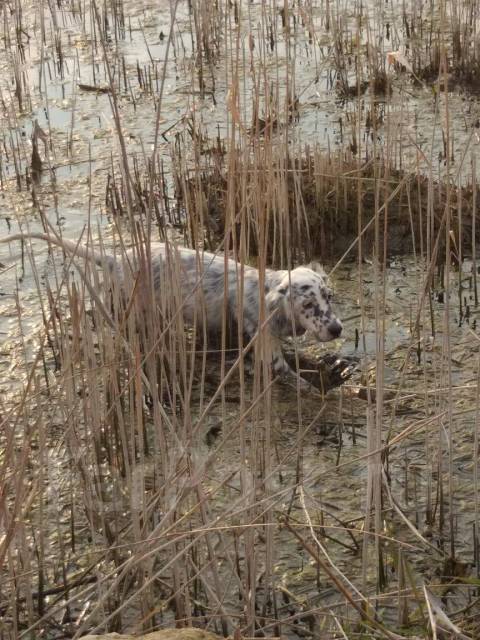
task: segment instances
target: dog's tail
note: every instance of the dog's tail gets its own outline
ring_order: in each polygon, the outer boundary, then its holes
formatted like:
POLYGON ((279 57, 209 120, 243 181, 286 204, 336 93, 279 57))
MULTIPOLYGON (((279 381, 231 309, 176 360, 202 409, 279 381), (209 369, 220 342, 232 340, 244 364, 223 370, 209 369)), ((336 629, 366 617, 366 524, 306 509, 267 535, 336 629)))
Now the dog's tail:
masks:
POLYGON ((58 246, 65 250, 65 252, 74 257, 84 258, 91 261, 97 265, 107 269, 112 272, 118 267, 117 262, 113 256, 101 253, 88 246, 83 245, 71 240, 37 232, 32 232, 28 233, 21 233, 12 235, 5 238, 0 238, 0 243, 7 243, 20 240, 39 239, 58 246))

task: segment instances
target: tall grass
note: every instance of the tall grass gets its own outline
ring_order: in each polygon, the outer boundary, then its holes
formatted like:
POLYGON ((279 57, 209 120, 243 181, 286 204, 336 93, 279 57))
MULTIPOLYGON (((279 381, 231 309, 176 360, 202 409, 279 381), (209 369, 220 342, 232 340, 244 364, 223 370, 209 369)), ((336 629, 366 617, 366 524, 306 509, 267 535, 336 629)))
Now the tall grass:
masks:
MULTIPOLYGON (((75 637, 94 631, 147 631, 165 627, 201 626, 225 636, 434 637, 457 624, 467 638, 478 634, 479 544, 478 485, 478 368, 476 240, 477 189, 475 129, 471 128, 458 155, 456 97, 441 92, 452 76, 468 85, 463 69, 475 63, 476 2, 404 6, 399 14, 374 13, 375 6, 334 2, 300 4, 172 2, 157 42, 148 27, 149 7, 139 14, 122 2, 90 2, 69 9, 44 3, 30 14, 14 3, 3 24, 9 83, 2 87, 6 128, 2 144, 8 159, 0 172, 10 211, 31 204, 33 216, 17 215, 16 223, 74 236, 59 223, 69 187, 61 159, 85 182, 81 242, 115 256, 125 275, 122 280, 52 246, 47 270, 38 258, 41 244, 9 248, 19 276, 31 273, 34 304, 18 280, 4 309, 15 323, 3 348, 4 394, 1 405, 0 630, 4 638, 75 637), (157 297, 151 266, 151 243, 160 240, 195 247, 201 283, 201 254, 206 249, 238 260, 240 292, 245 264, 255 264, 262 283, 267 268, 289 268, 317 257, 327 261, 345 324, 345 351, 361 355, 361 370, 353 381, 325 396, 272 379, 264 330, 247 344, 240 324, 232 337, 225 306, 221 332, 213 343, 202 321, 205 311, 201 285, 191 293, 199 300, 195 325, 184 324, 179 282, 183 275, 172 251, 157 297), (66 79, 68 66, 82 76, 69 105, 68 131, 47 125, 49 148, 36 128, 20 136, 36 88, 27 61, 26 33, 43 34, 38 49, 38 89, 48 107, 49 77, 66 79), (113 145, 106 153, 102 127, 84 148, 77 140, 81 90, 84 101, 108 99, 113 145), (328 100, 340 99, 335 126, 320 142, 303 138, 301 127, 328 89, 328 100), (429 138, 406 124, 417 89, 431 111, 429 138), (188 113, 169 114, 172 67, 188 84, 188 113), (386 65, 386 51, 407 45, 416 78, 386 65), (146 46, 143 62, 128 60, 137 30, 146 46), (68 27, 82 36, 83 56, 69 48, 68 27), (104 193, 110 225, 92 216, 104 193), (223 100, 226 116, 217 128, 204 101, 217 113, 223 100), (31 136, 41 161, 33 166, 27 141, 31 136), (128 134, 131 114, 138 112, 139 132, 128 134), (36 325, 24 312, 33 303, 36 325), (308 51, 308 82, 301 47, 308 51), (389 23, 389 40, 379 43, 389 23), (151 51, 162 46, 162 61, 151 51)), ((289 349, 315 348, 300 342, 289 349)))

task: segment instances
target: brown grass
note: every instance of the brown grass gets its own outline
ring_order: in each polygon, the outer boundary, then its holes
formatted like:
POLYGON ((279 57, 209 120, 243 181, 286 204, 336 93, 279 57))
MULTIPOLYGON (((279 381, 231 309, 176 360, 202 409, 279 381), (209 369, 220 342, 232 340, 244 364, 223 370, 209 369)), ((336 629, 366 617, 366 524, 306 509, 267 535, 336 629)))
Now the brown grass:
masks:
MULTIPOLYGON (((11 224, 42 226, 52 234, 61 230, 62 199, 69 187, 61 171, 86 166, 82 208, 86 225, 81 241, 115 252, 127 275, 124 286, 80 260, 53 250, 46 270, 38 243, 1 255, 20 268, 4 309, 12 321, 2 352, 5 391, 0 403, 0 633, 2 638, 77 637, 92 631, 146 631, 169 626, 197 626, 235 637, 403 638, 440 636, 454 625, 472 639, 479 634, 479 403, 476 242, 478 238, 475 128, 470 128, 459 156, 453 153, 458 128, 448 94, 433 93, 431 145, 413 128, 396 128, 394 96, 406 109, 415 89, 405 71, 387 68, 377 35, 387 21, 355 3, 354 14, 339 2, 274 5, 197 1, 187 7, 175 1, 161 35, 148 29, 148 6, 140 17, 124 3, 87 3, 66 16, 67 7, 40 3, 37 14, 5 6, 3 28, 9 83, 3 90, 6 165, 0 172, 11 224), (287 268, 320 256, 333 275, 338 303, 347 309, 345 351, 356 351, 362 362, 353 382, 329 394, 305 393, 272 378, 262 331, 247 345, 239 328, 236 349, 229 349, 226 312, 214 349, 200 321, 187 328, 182 318, 178 264, 165 274, 160 302, 154 300, 149 245, 160 238, 229 253, 243 265, 287 268), (48 125, 49 146, 22 131, 34 94, 50 108, 48 77, 63 81, 76 64, 92 73, 79 89, 113 112, 113 128, 92 153, 91 140, 81 156, 75 140, 82 102, 72 90, 67 133, 48 125), (341 98, 334 137, 298 141, 296 133, 326 87, 341 98), (172 80, 188 84, 188 112, 162 123, 172 104, 172 80), (38 87, 26 77, 29 36, 38 35, 38 87), (128 117, 147 102, 148 134, 128 135, 128 117), (225 123, 215 131, 201 107, 226 103, 225 123), (128 42, 137 31, 146 47, 143 62, 129 62, 128 42), (111 224, 98 230, 94 210, 103 193, 111 224), (308 83, 301 74, 299 42, 308 52, 308 83), (129 270, 124 248, 134 245, 139 269, 129 270), (81 38, 72 51, 69 32, 78 21, 81 38), (252 373, 246 373, 249 351, 257 355, 252 373), (34 289, 36 323, 28 316, 34 289), (29 135, 39 157, 32 163, 29 135), (117 145, 101 155, 111 136, 117 145)), ((407 6, 385 46, 397 48, 402 31, 417 77, 448 87, 451 66, 475 75, 477 4, 448 2, 407 6)), ((304 344, 289 344, 289 359, 302 365, 304 344)), ((199 286, 199 318, 204 314, 199 286)))

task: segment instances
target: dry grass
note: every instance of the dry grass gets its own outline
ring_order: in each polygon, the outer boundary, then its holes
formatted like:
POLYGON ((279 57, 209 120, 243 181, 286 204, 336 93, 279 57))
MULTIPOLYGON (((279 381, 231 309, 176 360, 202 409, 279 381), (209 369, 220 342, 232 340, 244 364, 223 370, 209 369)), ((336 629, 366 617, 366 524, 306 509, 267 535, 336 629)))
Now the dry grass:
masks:
POLYGON ((88 264, 55 251, 46 271, 38 258, 39 245, 12 249, 19 276, 32 274, 36 325, 24 311, 32 301, 21 282, 10 285, 8 339, 2 351, 5 382, 1 401, 0 508, 0 633, 2 638, 75 637, 96 630, 139 631, 171 626, 201 626, 225 635, 348 638, 438 637, 456 624, 467 638, 479 634, 479 404, 476 243, 478 231, 476 128, 468 128, 459 150, 455 96, 420 89, 432 114, 427 145, 419 130, 397 127, 428 67, 439 85, 448 86, 450 68, 475 75, 477 3, 405 4, 401 15, 379 15, 355 3, 353 15, 345 3, 261 3, 174 2, 150 30, 148 5, 139 14, 122 2, 92 3, 73 9, 43 2, 23 14, 19 2, 3 9, 3 38, 9 82, 2 84, 5 164, 0 170, 9 216, 25 228, 32 224, 73 237, 61 224, 62 203, 69 202, 69 171, 75 171, 84 231, 80 241, 114 250, 127 275, 124 287, 88 264), (345 350, 356 351, 363 360, 355 382, 328 395, 306 394, 274 379, 260 356, 247 374, 245 355, 266 350, 262 331, 252 342, 231 350, 226 322, 214 349, 200 323, 187 328, 182 320, 178 267, 171 263, 158 305, 152 288, 149 243, 160 238, 231 254, 243 265, 290 267, 320 256, 328 263, 347 316, 345 350), (68 119, 20 134, 35 100, 54 110, 48 92, 64 90, 48 78, 65 79, 72 70, 81 81, 68 97, 68 119), (305 142, 300 128, 326 90, 342 99, 335 116, 337 150, 330 138, 305 142), (112 108, 108 136, 100 126, 83 147, 78 122, 84 100, 95 110, 112 108), (386 65, 385 50, 375 44, 389 24, 388 50, 408 44, 415 77, 386 65), (187 85, 189 111, 179 117, 167 88, 175 76, 187 85), (215 109, 224 100, 224 120, 216 130, 202 104, 215 109), (104 197, 110 225, 98 228, 93 212, 104 197), (124 248, 135 245, 139 270, 129 271, 124 248), (40 34, 35 68, 28 53, 28 37, 40 34), (312 80, 305 80, 301 47, 305 48, 312 80), (146 54, 133 64, 129 46, 146 54), (78 39, 72 50, 66 19, 78 39))

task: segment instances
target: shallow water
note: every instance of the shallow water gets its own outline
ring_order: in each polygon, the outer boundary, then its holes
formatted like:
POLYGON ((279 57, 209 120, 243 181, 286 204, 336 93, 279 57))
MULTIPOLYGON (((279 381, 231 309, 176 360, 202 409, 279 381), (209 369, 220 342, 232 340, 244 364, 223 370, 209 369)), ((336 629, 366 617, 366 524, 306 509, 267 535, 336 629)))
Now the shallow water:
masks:
MULTIPOLYGON (((0 63, 5 109, 0 115, 5 153, 2 162, 4 205, 1 217, 25 223, 32 206, 23 180, 24 193, 17 194, 14 166, 23 175, 30 161, 31 148, 29 140, 35 119, 49 136, 48 162, 56 177, 45 171, 39 190, 43 207, 54 222, 56 206, 66 231, 73 237, 79 233, 87 215, 86 191, 80 187, 92 172, 91 213, 98 214, 104 207, 104 191, 107 173, 117 169, 118 148, 108 94, 82 90, 78 85, 108 85, 100 43, 92 49, 92 13, 88 5, 81 15, 73 5, 62 5, 61 10, 31 4, 21 8, 25 34, 19 71, 23 76, 23 112, 11 88, 14 84, 12 67, 15 48, 4 45, 5 55, 0 63), (46 36, 44 49, 39 47, 39 30, 43 20, 46 36), (54 47, 54 37, 62 46, 54 47)), ((252 2, 241 11, 238 26, 232 21, 231 37, 239 37, 241 53, 238 70, 241 81, 240 116, 244 129, 250 127, 252 110, 251 89, 258 80, 252 69, 261 64, 265 74, 259 86, 261 117, 271 108, 280 114, 279 143, 284 141, 285 129, 282 120, 287 86, 292 85, 300 103, 298 117, 291 123, 287 134, 291 144, 316 143, 326 150, 350 145, 353 133, 363 148, 362 155, 377 153, 401 167, 417 167, 440 175, 444 170, 443 148, 447 107, 444 94, 436 95, 429 87, 412 87, 408 77, 390 70, 393 92, 390 100, 365 94, 361 99, 359 129, 355 117, 356 101, 339 99, 335 84, 333 42, 336 28, 342 31, 347 42, 356 19, 356 12, 337 4, 339 26, 326 29, 324 2, 312 3, 308 15, 316 37, 310 38, 306 14, 292 12, 290 30, 283 29, 280 11, 282 3, 266 8, 262 2, 252 2), (365 124, 366 112, 375 106, 381 119, 374 138, 365 124), (265 45, 268 24, 276 36, 273 48, 265 45), (267 105, 266 86, 272 93, 273 106, 267 105), (426 161, 417 157, 420 150, 426 161)), ((122 6, 125 16, 117 25, 110 16, 109 49, 117 63, 115 83, 129 158, 151 153, 155 123, 155 98, 166 52, 170 17, 168 4, 143 2, 122 6), (139 78, 139 71, 150 73, 155 91, 153 96, 139 78)), ((204 63, 205 96, 199 89, 190 31, 192 19, 184 2, 179 2, 173 45, 166 69, 160 132, 169 130, 159 141, 159 155, 169 161, 174 135, 187 133, 185 118, 191 118, 212 139, 230 134, 228 95, 233 79, 229 64, 235 44, 221 40, 215 60, 204 63)), ((480 112, 476 98, 455 91, 448 95, 452 172, 467 175, 471 170, 471 153, 475 154, 479 140, 475 127, 480 112)), ((364 25, 368 24, 381 64, 387 52, 405 46, 401 10, 386 3, 369 2, 363 9, 364 25)), ((360 33, 361 47, 366 47, 366 29, 360 33)), ((337 12, 331 6, 333 24, 337 12)), ((349 67, 349 83, 355 84, 349 67)))
MULTIPOLYGON (((6 107, 0 115, 3 132, 1 235, 19 229, 41 230, 40 211, 68 237, 77 238, 89 221, 95 227, 99 223, 107 234, 113 220, 104 200, 108 176, 119 175, 119 147, 108 94, 82 90, 78 84, 105 86, 108 82, 100 42, 92 47, 92 9, 87 5, 81 14, 72 3, 57 8, 33 3, 22 6, 24 34, 18 70, 23 76, 23 112, 12 88, 14 83, 13 63, 17 48, 4 41, 4 55, 0 63, 0 82, 6 107), (47 149, 40 139, 39 148, 44 165, 34 204, 25 176, 31 157, 31 134, 36 120, 47 135, 47 149), (38 38, 42 23, 46 34, 43 49, 38 38)), ((292 149, 308 141, 327 150, 350 145, 353 133, 364 155, 378 154, 404 168, 418 168, 441 176, 445 169, 442 153, 445 134, 446 95, 435 95, 429 87, 414 87, 406 76, 390 70, 393 94, 389 100, 365 94, 360 101, 361 125, 356 126, 356 100, 339 100, 335 85, 333 41, 338 28, 347 40, 357 18, 357 9, 339 3, 332 12, 328 30, 323 2, 312 3, 308 14, 292 12, 290 30, 283 29, 280 10, 282 3, 266 8, 262 2, 252 2, 240 12, 238 25, 229 13, 232 38, 239 37, 241 51, 238 72, 241 79, 240 116, 243 128, 250 127, 256 64, 264 66, 264 76, 259 86, 261 117, 268 112, 265 87, 271 87, 274 112, 279 112, 280 125, 277 134, 279 145, 285 141, 284 110, 286 87, 293 84, 299 101, 298 117, 288 126, 288 139, 292 149), (374 139, 365 124, 364 113, 375 105, 382 117, 374 139), (274 32, 274 47, 267 46, 266 33, 274 32)), ((170 11, 168 4, 143 2, 121 7, 125 16, 115 22, 109 12, 109 40, 106 45, 116 62, 118 100, 128 158, 141 162, 151 153, 155 126, 155 99, 166 53, 170 11), (140 82, 138 69, 149 73, 156 91, 152 95, 140 82)), ((214 61, 205 63, 205 96, 200 93, 191 36, 192 17, 185 2, 178 3, 174 36, 166 71, 161 120, 158 154, 166 164, 168 182, 172 146, 179 134, 188 153, 188 119, 212 139, 230 136, 232 112, 226 107, 233 76, 228 64, 236 45, 221 39, 214 61)), ((479 140, 475 126, 480 112, 476 98, 455 91, 448 95, 452 174, 470 175, 479 140)), ((369 24, 378 51, 398 50, 406 43, 400 8, 372 1, 363 8, 364 25, 369 24)), ((0 291, 8 300, 19 274, 13 269, 3 270, 0 291)), ((0 244, 0 263, 9 266, 19 250, 0 244)), ((14 40, 14 21, 9 19, 9 36, 14 40)), ((33 288, 27 273, 22 290, 33 288)), ((362 46, 366 46, 366 30, 361 31, 362 46)), ((114 222, 123 227, 123 221, 117 218, 114 222)))
MULTIPOLYGON (((444 333, 441 329, 433 337, 428 325, 429 314, 421 314, 424 342, 419 355, 411 331, 418 308, 418 292, 425 276, 424 267, 411 259, 400 258, 388 268, 385 305, 382 311, 385 329, 384 392, 385 401, 380 416, 384 443, 418 424, 425 418, 432 418, 425 428, 416 429, 390 449, 388 468, 391 490, 397 504, 427 542, 414 535, 395 514, 385 497, 383 518, 385 590, 391 592, 398 588, 398 568, 396 555, 400 545, 405 545, 403 554, 416 580, 444 581, 443 575, 450 575, 441 560, 443 550, 448 551, 448 526, 428 523, 429 495, 439 490, 439 461, 448 449, 448 429, 452 439, 453 506, 458 566, 474 579, 472 526, 475 500, 475 460, 473 445, 476 426, 475 411, 478 341, 472 341, 470 331, 472 319, 459 326, 455 293, 451 298, 450 335, 451 339, 452 421, 450 427, 445 416, 447 396, 444 333)), ((275 444, 275 459, 270 462, 274 471, 266 494, 271 496, 270 520, 278 521, 288 510, 294 521, 305 522, 305 514, 297 499, 291 502, 293 489, 300 481, 307 507, 318 529, 331 538, 322 538, 338 568, 362 591, 361 533, 365 514, 368 462, 365 457, 367 441, 367 422, 375 411, 376 388, 374 366, 378 342, 375 330, 375 274, 372 265, 363 265, 361 275, 365 331, 361 330, 359 317, 346 321, 342 339, 321 347, 307 339, 300 339, 301 348, 314 352, 327 350, 360 357, 360 369, 342 388, 330 392, 321 415, 322 399, 302 393, 301 403, 296 403, 294 390, 279 384, 273 389, 271 428, 260 420, 247 423, 247 441, 261 450, 268 436, 275 444), (355 347, 355 329, 359 329, 359 346, 355 347), (353 532, 354 543, 344 529, 350 527, 353 532), (370 389, 371 401, 365 391, 367 383, 370 389)), ((322 571, 318 583, 315 563, 286 530, 281 527, 274 532, 274 572, 289 593, 301 594, 302 605, 290 603, 292 614, 318 607, 323 612, 339 606, 339 597, 322 571)), ((231 490, 220 496, 217 504, 223 522, 230 522, 226 515, 239 492, 241 437, 239 433, 231 435, 209 474, 212 487, 230 473, 235 477, 229 484, 231 490)), ((342 317, 353 316, 360 307, 358 266, 348 265, 338 271, 335 280, 336 303, 342 317)), ((380 619, 396 625, 396 599, 388 596, 382 600, 380 619)), ((238 397, 234 390, 227 393, 227 414, 233 422, 238 416, 238 397)), ((445 305, 433 301, 433 315, 438 328, 444 321, 445 305)), ((452 592, 451 609, 468 599, 468 590, 452 592)), ((209 416, 212 425, 222 421, 222 406, 209 416)), ((369 572, 365 591, 372 593, 376 577, 369 572)), ((199 441, 196 449, 200 460, 207 445, 199 441)), ((253 481, 259 460, 250 459, 253 481)), ((374 557, 373 537, 366 551, 374 557)), ((464 294, 469 301, 472 293, 467 284, 464 294)), ((448 471, 444 468, 441 475, 445 484, 448 471)), ((259 543, 258 554, 263 559, 263 547, 259 543)))
MULTIPOLYGON (((241 422, 238 384, 227 385, 224 401, 215 403, 189 448, 192 478, 200 474, 203 490, 215 496, 208 500, 209 518, 226 529, 216 546, 216 556, 229 610, 234 612, 239 595, 231 574, 233 548, 242 568, 248 560, 241 536, 234 545, 236 527, 259 521, 253 540, 259 571, 271 567, 276 585, 272 593, 258 585, 257 598, 268 603, 263 624, 272 632, 271 597, 276 598, 280 617, 298 616, 297 627, 316 629, 331 607, 343 616, 344 603, 330 582, 286 528, 279 525, 288 510, 292 522, 305 522, 305 512, 298 499, 298 486, 303 492, 305 507, 317 532, 339 571, 344 573, 364 594, 375 594, 374 554, 370 555, 368 579, 362 582, 362 552, 368 466, 367 454, 367 423, 375 414, 376 393, 375 360, 378 347, 378 319, 384 323, 384 400, 379 415, 384 445, 406 430, 412 430, 388 451, 390 489, 398 506, 428 542, 421 539, 406 527, 385 498, 383 517, 383 564, 386 574, 385 593, 395 593, 398 586, 397 554, 400 546, 417 586, 423 581, 437 583, 452 573, 443 566, 443 550, 448 554, 449 525, 428 517, 432 497, 440 490, 440 477, 447 502, 454 508, 456 561, 466 577, 474 580, 472 527, 474 520, 476 461, 474 450, 479 343, 470 332, 478 312, 470 311, 470 318, 459 323, 457 283, 458 272, 452 272, 449 324, 439 282, 432 298, 432 317, 429 308, 420 314, 421 348, 412 336, 426 273, 423 264, 411 258, 398 258, 387 267, 384 302, 375 312, 379 289, 374 264, 344 264, 334 275, 335 304, 338 314, 345 319, 342 338, 323 346, 306 337, 297 340, 300 349, 314 353, 332 351, 360 358, 360 368, 344 386, 329 393, 325 401, 316 393, 302 392, 299 402, 292 387, 278 382, 273 388, 268 418, 262 407, 241 422), (450 438, 452 491, 449 495, 447 466, 438 467, 449 451, 448 434, 450 438), (445 341, 447 325, 451 342, 450 365, 446 359, 445 341), (315 610, 314 623, 303 620, 303 612, 315 610), (447 415, 449 392, 452 397, 450 423, 447 415), (273 545, 271 555, 266 554, 265 539, 273 545), (436 331, 433 336, 430 324, 433 316, 436 331), (256 488, 249 499, 247 487, 256 488), (420 422, 430 417, 424 428, 420 422)), ((100 576, 114 568, 103 556, 104 538, 92 542, 82 511, 83 498, 73 487, 81 485, 70 447, 65 447, 61 412, 45 398, 41 403, 43 419, 49 418, 48 439, 52 441, 48 464, 51 522, 48 567, 56 566, 60 530, 67 546, 71 531, 69 517, 73 497, 77 533, 75 550, 68 550, 68 572, 75 576, 98 558, 100 576), (63 514, 59 524, 53 512, 63 514)), ((8 335, 2 348, 4 394, 14 391, 25 376, 21 362, 25 354, 36 355, 35 295, 22 295, 24 336, 19 335, 15 320, 5 318, 8 335)), ((129 524, 129 490, 115 468, 106 464, 102 481, 104 501, 96 507, 119 523, 129 524)), ((147 503, 154 495, 164 473, 156 456, 139 465, 134 474, 147 503)), ((195 385, 190 405, 194 420, 202 396, 204 404, 218 384, 218 361, 210 363, 204 397, 195 385)), ((397 595, 383 595, 378 617, 395 628, 397 595)), ((450 587, 448 611, 460 608, 468 602, 468 588, 450 587)), ((124 611, 123 628, 135 628, 140 615, 140 603, 134 603, 124 611)), ((471 266, 465 263, 463 301, 472 304, 469 274, 471 266)), ((71 614, 77 616, 84 607, 93 608, 80 597, 72 605, 71 614)), ((246 407, 255 396, 251 378, 246 380, 246 407)), ((172 613, 164 610, 162 624, 174 624, 172 613)), ((287 636, 297 637, 288 623, 284 631, 287 636)), ((191 526, 202 526, 193 514, 191 526)), ((38 512, 35 506, 30 513, 34 520, 38 512)), ((374 553, 373 542, 367 548, 369 555, 374 553)), ((48 568, 53 583, 56 572, 48 568)), ((175 449, 173 442, 169 444, 170 456, 175 449)), ((159 553, 158 562, 169 560, 159 553)), ((87 441, 81 447, 87 457, 87 441)), ((130 533, 120 539, 131 542, 130 533)))
MULTIPOLYGON (((383 436, 393 437, 420 420, 431 416, 432 422, 405 437, 390 451, 388 468, 392 493, 406 515, 436 548, 445 549, 449 526, 425 522, 431 495, 447 486, 446 469, 438 463, 450 453, 457 558, 461 562, 472 562, 476 462, 474 446, 479 341, 472 334, 478 313, 474 306, 470 286, 470 264, 465 264, 462 298, 469 307, 469 318, 460 320, 456 287, 458 272, 452 274, 451 308, 447 317, 439 283, 432 301, 433 332, 429 305, 420 313, 421 341, 411 339, 425 278, 425 265, 407 256, 388 263, 384 302, 376 309, 379 287, 373 265, 343 264, 334 276, 336 302, 341 318, 347 318, 343 336, 327 349, 362 358, 360 369, 342 389, 331 392, 319 417, 323 401, 314 395, 302 395, 300 403, 289 386, 276 385, 272 391, 271 420, 267 425, 260 412, 231 434, 225 446, 216 454, 218 439, 207 445, 206 434, 211 427, 233 425, 239 418, 239 391, 233 384, 228 388, 224 405, 214 407, 194 446, 196 465, 212 454, 215 461, 205 471, 205 490, 232 476, 208 507, 228 525, 255 521, 263 509, 252 496, 248 518, 234 513, 237 499, 249 481, 265 499, 273 533, 273 558, 267 557, 264 541, 268 527, 254 539, 260 573, 268 562, 283 588, 283 603, 277 590, 281 616, 298 615, 311 608, 329 609, 341 600, 324 574, 318 578, 310 557, 278 522, 290 504, 295 485, 301 480, 309 513, 337 540, 327 542, 337 566, 362 590, 361 527, 365 515, 367 467, 367 421, 373 417, 377 395, 374 366, 380 335, 384 335, 384 403, 378 416, 383 436), (266 438, 274 442, 275 460, 265 460, 266 438), (344 529, 346 524, 355 529, 355 545, 344 529), (245 444, 249 457, 245 466, 240 458, 245 444), (263 478, 269 468, 273 471, 264 485, 263 478), (446 411, 451 394, 451 412, 446 411)), ((1 235, 23 228, 41 229, 39 210, 68 237, 77 238, 89 219, 109 239, 115 222, 104 204, 107 176, 119 172, 119 151, 108 94, 83 91, 77 84, 107 83, 100 46, 91 47, 91 11, 80 14, 73 5, 22 3, 25 31, 38 36, 25 42, 21 66, 26 86, 22 113, 12 90, 12 49, 3 41, 0 82, 5 107, 0 115, 3 141, 1 235), (48 160, 40 141, 45 170, 36 188, 37 206, 24 177, 31 153, 30 137, 35 119, 49 137, 48 160), (47 36, 43 53, 38 47, 42 10, 47 36), (62 42, 62 63, 51 39, 55 31, 62 42)), ((292 150, 309 140, 327 149, 347 145, 356 126, 353 101, 339 101, 332 74, 332 33, 324 29, 324 2, 311 3, 316 36, 312 43, 299 19, 290 38, 283 31, 277 5, 266 11, 264 2, 246 4, 238 27, 231 23, 232 41, 220 43, 220 53, 207 68, 205 96, 200 94, 190 34, 191 22, 186 2, 180 2, 175 35, 175 56, 168 62, 160 131, 169 131, 159 142, 159 156, 169 164, 176 133, 188 137, 184 117, 191 117, 211 137, 229 135, 232 120, 225 107, 232 79, 229 61, 238 34, 242 56, 238 71, 241 77, 240 116, 245 128, 251 123, 253 75, 249 59, 258 60, 265 43, 263 21, 272 21, 276 29, 275 49, 262 54, 267 63, 260 91, 265 109, 265 86, 272 86, 279 113, 283 113, 287 77, 299 98, 299 117, 287 130, 292 150), (249 36, 254 38, 255 48, 250 51, 249 36), (215 103, 210 91, 215 80, 215 103)), ((442 153, 446 95, 436 96, 429 87, 413 87, 407 76, 391 71, 393 92, 388 104, 366 93, 360 104, 363 122, 359 130, 364 152, 373 150, 407 167, 416 163, 438 175, 445 171, 442 153), (384 119, 374 140, 364 125, 364 113, 374 103, 384 119), (419 147, 429 160, 416 159, 419 147)), ((126 89, 122 70, 118 84, 120 111, 129 159, 149 157, 153 143, 155 116, 154 97, 139 85, 137 67, 160 77, 165 54, 169 17, 168 3, 126 3, 124 35, 113 31, 108 46, 127 69, 126 89)), ((32 243, 40 277, 40 300, 29 260, 21 271, 19 245, 0 245, 0 342, 1 393, 7 405, 27 380, 27 366, 35 357, 43 330, 39 303, 45 300, 44 275, 54 289, 53 261, 42 242, 32 243)), ((49 495, 52 518, 47 574, 49 584, 58 584, 61 572, 58 530, 68 533, 70 506, 83 513, 83 496, 78 495, 77 472, 63 439, 61 410, 52 410, 46 397, 39 403, 49 420, 49 495)), ((480 113, 477 99, 456 92, 449 95, 450 132, 454 153, 453 172, 470 172, 479 141, 474 125, 480 113)), ((418 587, 422 581, 440 581, 442 559, 395 516, 386 502, 383 534, 414 546, 404 551, 418 587)), ((389 2, 367 4, 377 46, 386 51, 402 46, 401 16, 389 2), (385 40, 383 12, 387 12, 392 40, 385 40)), ((93 540, 82 515, 78 515, 77 548, 68 552, 68 571, 73 573, 96 561, 103 539, 93 540)), ((226 598, 232 612, 242 608, 235 586, 231 586, 231 548, 224 549, 217 547, 219 570, 229 588, 226 598)), ((120 477, 111 478, 106 470, 105 486, 124 519, 130 505, 120 477)), ((395 554, 400 544, 388 541, 383 552, 389 591, 398 586, 395 554)), ((468 600, 467 589, 452 587, 450 609, 460 608, 468 600)), ((378 615, 391 622, 394 618, 392 595, 378 615)), ((138 624, 137 602, 129 610, 126 626, 138 624)), ((370 595, 376 588, 371 562, 365 588, 370 595)), ((303 522, 305 513, 294 499, 290 514, 303 522)), ((341 10, 347 25, 356 19, 347 2, 341 10)), ((313 352, 324 349, 305 338, 299 347, 313 352)), ((71 608, 74 615, 92 605, 81 599, 71 608)), ((109 561, 99 560, 99 574, 113 569, 109 561)), ((286 129, 280 121, 278 143, 284 142, 286 129)), ((465 574, 473 579, 477 570, 468 564, 465 574)), ((173 613, 166 611, 163 622, 173 622, 173 613)), ((246 550, 238 551, 243 571, 246 550)), ((52 362, 47 363, 51 376, 55 379, 52 362)), ((30 520, 39 513, 35 504, 30 520)))

